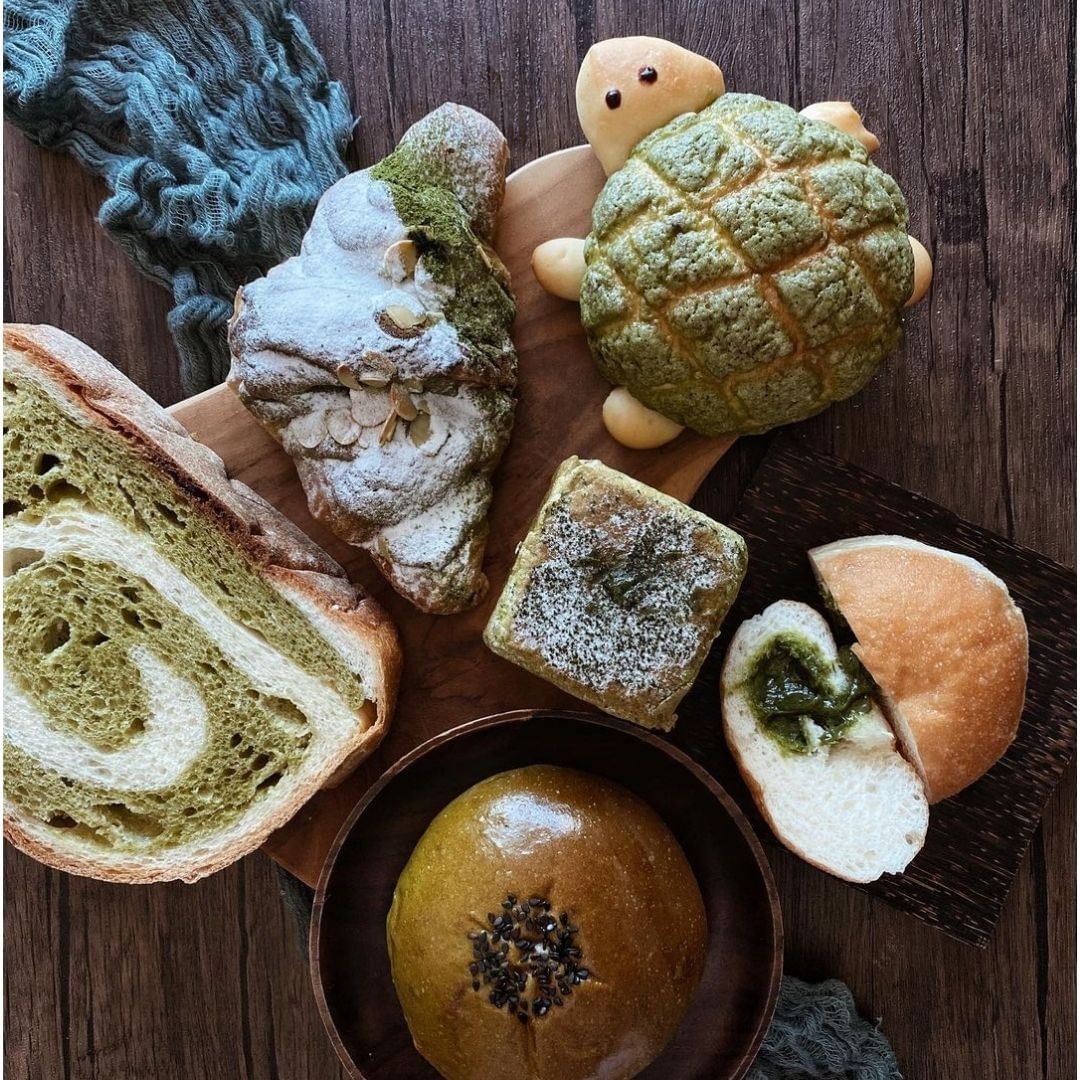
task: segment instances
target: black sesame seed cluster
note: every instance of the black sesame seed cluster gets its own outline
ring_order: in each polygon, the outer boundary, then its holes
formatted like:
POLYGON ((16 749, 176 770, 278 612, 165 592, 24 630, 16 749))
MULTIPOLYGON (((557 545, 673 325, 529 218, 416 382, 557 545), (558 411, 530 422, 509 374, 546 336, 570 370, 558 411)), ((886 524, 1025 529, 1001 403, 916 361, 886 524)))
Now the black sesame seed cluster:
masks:
POLYGON ((546 1016, 553 1007, 562 1007, 574 988, 588 979, 590 971, 582 965, 582 950, 575 943, 580 928, 571 924, 567 911, 554 916, 550 901, 541 897, 533 897, 520 901, 510 894, 502 903, 502 913, 488 913, 489 930, 472 931, 468 935, 474 955, 469 965, 473 991, 479 992, 486 986, 490 1003, 500 1009, 504 1007, 523 1024, 546 1016), (532 995, 528 992, 531 979, 532 995))

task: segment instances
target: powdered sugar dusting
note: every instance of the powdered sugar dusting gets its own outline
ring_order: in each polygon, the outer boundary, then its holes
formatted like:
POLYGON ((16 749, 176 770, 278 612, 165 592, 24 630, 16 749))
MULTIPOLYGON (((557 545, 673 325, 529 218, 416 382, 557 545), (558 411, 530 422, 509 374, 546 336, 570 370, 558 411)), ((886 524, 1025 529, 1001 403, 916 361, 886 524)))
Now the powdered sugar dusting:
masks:
POLYGON ((486 636, 497 651, 578 695, 628 719, 669 728, 675 706, 691 684, 739 586, 745 566, 745 547, 736 534, 701 514, 601 464, 572 459, 561 468, 548 499, 525 543, 486 636))
MULTIPOLYGON (((435 279, 425 253, 409 240, 409 228, 395 207, 390 185, 365 170, 342 179, 322 197, 299 254, 244 288, 230 335, 233 364, 230 381, 246 404, 294 458, 313 513, 345 540, 368 550, 397 589, 426 610, 456 610, 476 602, 487 584, 480 568, 484 522, 491 496, 490 474, 508 442, 513 419, 515 363, 508 318, 493 341, 466 341, 444 314, 455 288, 435 279), (403 247, 416 261, 406 266, 399 255, 403 247)), ((502 182, 506 143, 494 125, 468 110, 445 106, 409 130, 414 153, 431 152, 433 176, 417 176, 418 185, 436 183, 444 172, 468 215, 476 216, 502 182), (449 133, 462 142, 449 157, 441 139, 449 133)), ((464 244, 471 246, 462 217, 464 244)))

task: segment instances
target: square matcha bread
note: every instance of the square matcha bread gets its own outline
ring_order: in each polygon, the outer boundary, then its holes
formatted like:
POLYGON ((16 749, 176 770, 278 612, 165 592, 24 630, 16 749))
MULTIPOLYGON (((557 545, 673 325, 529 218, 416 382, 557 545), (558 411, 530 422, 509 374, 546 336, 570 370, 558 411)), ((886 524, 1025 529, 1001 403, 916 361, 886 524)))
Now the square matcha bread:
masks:
POLYGON ((255 849, 321 787, 375 747, 390 719, 401 661, 396 632, 383 611, 354 587, 337 564, 253 491, 227 477, 222 460, 90 348, 51 327, 6 326, 4 336, 4 833, 21 850, 59 869, 109 880, 136 882, 199 878, 255 849))
POLYGON ((562 464, 519 552, 511 574, 485 631, 485 641, 494 652, 605 711, 648 727, 670 730, 676 721, 675 710, 694 680, 742 583, 747 561, 745 542, 738 534, 684 504, 600 463, 572 457, 562 464))

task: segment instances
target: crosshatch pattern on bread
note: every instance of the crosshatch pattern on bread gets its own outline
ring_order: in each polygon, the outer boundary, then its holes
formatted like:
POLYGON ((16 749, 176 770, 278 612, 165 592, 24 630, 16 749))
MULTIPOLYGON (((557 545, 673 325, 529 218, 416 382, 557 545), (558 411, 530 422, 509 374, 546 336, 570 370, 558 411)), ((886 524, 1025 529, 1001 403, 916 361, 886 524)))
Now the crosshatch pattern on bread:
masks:
POLYGON ((52 327, 5 328, 4 390, 5 422, 5 835, 30 854, 63 869, 115 880, 144 881, 200 877, 255 848, 338 770, 371 750, 387 728, 396 688, 401 656, 395 632, 382 610, 358 591, 331 559, 252 491, 228 479, 220 460, 92 350, 52 327))
POLYGON ((699 112, 687 112, 644 138, 607 182, 593 209, 593 228, 584 248, 587 269, 581 286, 581 312, 589 343, 602 373, 653 410, 704 434, 753 433, 805 418, 860 390, 901 337, 900 311, 913 292, 913 254, 906 233, 908 207, 894 179, 873 164, 860 142, 830 125, 802 117, 788 106, 749 94, 725 94, 699 112))
POLYGON ((492 650, 582 699, 623 718, 666 730, 674 725, 677 704, 689 688, 740 585, 746 566, 746 548, 740 536, 699 512, 596 461, 569 458, 556 472, 550 491, 520 551, 508 581, 484 634, 492 650))

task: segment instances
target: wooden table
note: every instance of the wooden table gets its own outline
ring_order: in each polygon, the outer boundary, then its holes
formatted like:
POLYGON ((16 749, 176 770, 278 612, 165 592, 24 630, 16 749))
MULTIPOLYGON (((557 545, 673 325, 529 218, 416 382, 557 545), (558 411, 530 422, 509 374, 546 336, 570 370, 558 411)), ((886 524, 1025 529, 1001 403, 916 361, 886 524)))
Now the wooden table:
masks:
MULTIPOLYGON (((1069 4, 1036 0, 1016 19, 1003 7, 948 0, 931 4, 809 0, 791 4, 758 0, 534 3, 521 0, 300 1, 308 25, 361 117, 355 155, 364 165, 385 153, 409 123, 447 98, 475 106, 501 123, 517 164, 580 140, 572 100, 577 63, 592 40, 627 33, 664 35, 718 59, 732 87, 803 105, 820 99, 852 98, 883 142, 877 159, 898 178, 912 209, 912 228, 935 255, 933 296, 910 317, 904 349, 862 395, 799 427, 799 438, 925 494, 964 516, 1072 565, 1074 552, 1074 132, 1069 4)), ((196 886, 117 887, 55 873, 6 848, 6 1065, 12 1078, 297 1078, 342 1076, 316 1014, 294 918, 279 902, 274 866, 258 854, 196 886)), ((989 950, 974 951, 770 848, 785 912, 789 972, 809 978, 837 976, 850 983, 863 1014, 881 1017, 907 1077, 1060 1079, 1075 1074, 1075 769, 1071 769, 1047 810, 989 950)), ((9 128, 5 145, 5 319, 52 322, 90 342, 165 404, 179 398, 174 352, 165 329, 168 295, 141 278, 92 221, 104 191, 70 161, 38 150, 9 128)), ((741 440, 700 492, 697 505, 723 519, 767 447, 767 437, 741 440)))

